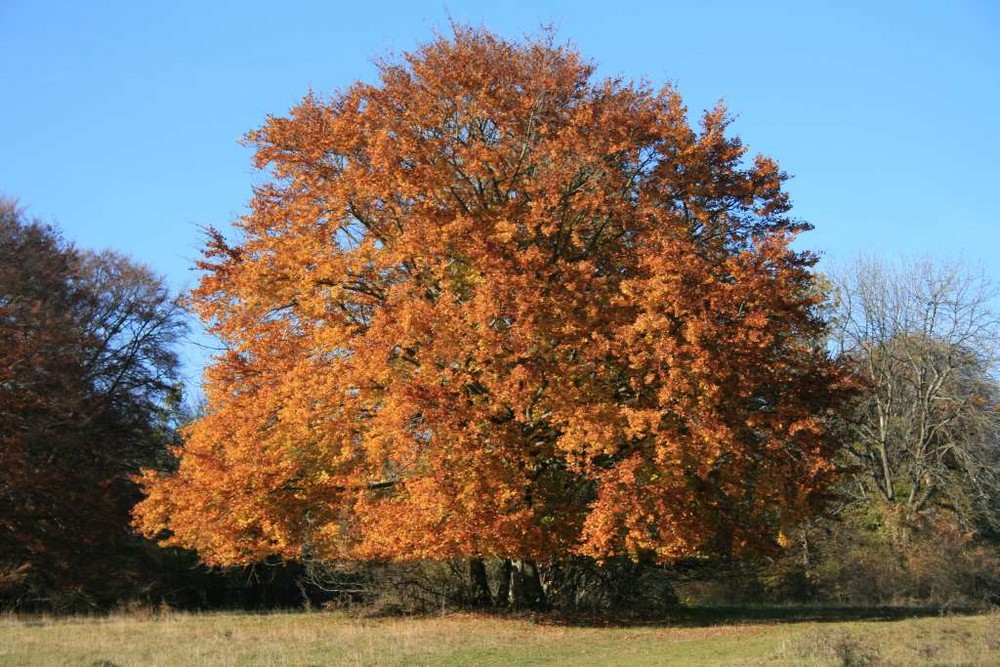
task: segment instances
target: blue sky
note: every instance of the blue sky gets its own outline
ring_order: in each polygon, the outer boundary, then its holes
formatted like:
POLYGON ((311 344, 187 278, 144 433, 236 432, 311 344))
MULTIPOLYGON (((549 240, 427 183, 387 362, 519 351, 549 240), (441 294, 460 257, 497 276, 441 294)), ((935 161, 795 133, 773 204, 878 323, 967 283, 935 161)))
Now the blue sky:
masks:
MULTIPOLYGON (((374 58, 406 50, 447 28, 448 17, 516 37, 548 23, 599 65, 599 73, 675 83, 693 114, 723 98, 738 119, 733 127, 752 150, 774 157, 795 178, 788 184, 799 217, 817 226, 799 244, 823 253, 824 261, 847 259, 860 252, 958 257, 981 263, 1000 281, 1000 214, 1000 3, 989 0, 922 2, 759 2, 731 1, 619 3, 563 2, 449 3, 337 2, 47 2, 43 0, 0 0, 0 148, 0 193, 18 197, 31 214, 59 225, 67 238, 84 247, 114 247, 154 267, 177 289, 192 285, 196 276, 189 268, 200 250, 200 225, 224 227, 243 211, 256 175, 239 137, 262 123, 266 114, 283 114, 311 88, 322 93, 375 75, 374 58)), ((205 356, 194 350, 187 355, 193 369, 205 356)))

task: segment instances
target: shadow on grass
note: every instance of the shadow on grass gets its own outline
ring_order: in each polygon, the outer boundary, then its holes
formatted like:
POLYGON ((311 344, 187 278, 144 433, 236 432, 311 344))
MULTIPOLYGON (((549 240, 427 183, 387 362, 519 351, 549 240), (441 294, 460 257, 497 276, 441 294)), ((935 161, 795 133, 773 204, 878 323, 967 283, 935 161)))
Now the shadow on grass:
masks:
MULTIPOLYGON (((393 608, 311 609, 250 610, 228 609, 177 612, 180 616, 195 615, 235 614, 242 616, 259 616, 307 614, 329 615, 363 622, 395 619, 470 618, 518 621, 527 621, 537 625, 588 628, 695 628, 728 625, 818 623, 861 621, 877 622, 941 616, 971 616, 989 613, 997 607, 866 606, 799 605, 783 605, 711 606, 682 606, 657 614, 646 614, 630 612, 575 613, 502 609, 485 609, 481 607, 450 607, 439 613, 415 613, 393 608)), ((149 608, 144 608, 123 613, 119 611, 81 615, 0 613, 0 618, 24 627, 40 627, 59 622, 85 622, 118 618, 156 621, 173 617, 175 612, 149 608)))
POLYGON ((975 615, 984 613, 986 609, 972 607, 859 606, 792 605, 744 606, 680 607, 673 611, 657 616, 605 614, 601 615, 547 614, 534 615, 531 619, 540 624, 551 624, 584 627, 697 627, 740 624, 777 624, 811 622, 886 621, 947 615, 975 615))

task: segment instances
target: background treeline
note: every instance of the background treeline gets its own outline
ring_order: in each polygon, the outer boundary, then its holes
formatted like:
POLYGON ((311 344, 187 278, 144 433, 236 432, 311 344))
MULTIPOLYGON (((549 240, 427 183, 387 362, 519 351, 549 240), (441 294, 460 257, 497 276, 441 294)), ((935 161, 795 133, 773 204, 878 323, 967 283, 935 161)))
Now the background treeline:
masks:
POLYGON ((686 560, 668 568, 622 559, 599 563, 586 557, 538 565, 507 560, 387 563, 261 563, 248 569, 206 570, 191 553, 159 547, 130 530, 130 510, 140 497, 132 478, 140 469, 172 466, 170 447, 181 444, 178 429, 195 415, 183 395, 178 350, 188 332, 187 315, 157 274, 119 253, 82 251, 63 240, 55 228, 28 218, 12 200, 0 200, 0 609, 80 611, 133 603, 185 608, 259 608, 330 604, 373 606, 384 611, 417 611, 457 606, 546 607, 572 611, 627 610, 651 614, 682 603, 825 602, 844 604, 983 604, 1000 597, 1000 385, 996 376, 1000 327, 996 313, 997 293, 986 276, 958 263, 945 266, 928 261, 892 265, 870 258, 834 270, 828 284, 829 350, 854 369, 863 387, 842 416, 844 476, 826 515, 789 529, 784 550, 738 561, 686 560))

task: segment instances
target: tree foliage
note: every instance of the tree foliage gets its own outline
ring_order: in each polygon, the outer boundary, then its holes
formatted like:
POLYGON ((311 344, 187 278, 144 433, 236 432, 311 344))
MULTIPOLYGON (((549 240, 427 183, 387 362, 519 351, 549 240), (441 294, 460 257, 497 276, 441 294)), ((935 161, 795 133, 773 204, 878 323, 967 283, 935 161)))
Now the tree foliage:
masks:
POLYGON ((895 267, 874 259, 862 259, 840 271, 836 280, 839 290, 836 333, 842 353, 868 385, 851 418, 853 423, 851 455, 864 474, 856 476, 855 494, 874 496, 901 508, 910 519, 935 508, 951 510, 968 528, 1000 528, 1000 390, 996 375, 1000 351, 1000 317, 994 309, 998 291, 982 273, 960 264, 936 264, 930 260, 910 261, 895 267))
POLYGON ((29 579, 42 586, 76 586, 108 575, 116 546, 129 539, 128 511, 137 498, 135 485, 127 477, 163 459, 170 430, 170 405, 179 401, 178 360, 172 348, 187 329, 181 311, 157 277, 148 270, 117 254, 80 252, 62 241, 55 229, 27 219, 12 201, 0 200, 0 576, 8 583, 29 579))
POLYGON ((576 51, 545 38, 516 43, 461 26, 380 69, 379 83, 358 83, 325 99, 311 93, 286 117, 273 117, 249 136, 259 168, 270 167, 272 181, 257 188, 236 242, 212 231, 193 305, 229 349, 207 370, 207 413, 188 429, 176 473, 147 472, 135 522, 145 534, 197 550, 207 562, 232 565, 278 555, 289 559, 499 557, 539 559, 572 555, 645 557, 660 562, 774 544, 782 528, 820 507, 834 478, 836 445, 827 424, 847 385, 825 353, 812 256, 789 245, 808 226, 791 218, 781 170, 766 156, 748 160, 722 106, 707 112, 693 129, 677 92, 615 79, 600 80, 576 51))

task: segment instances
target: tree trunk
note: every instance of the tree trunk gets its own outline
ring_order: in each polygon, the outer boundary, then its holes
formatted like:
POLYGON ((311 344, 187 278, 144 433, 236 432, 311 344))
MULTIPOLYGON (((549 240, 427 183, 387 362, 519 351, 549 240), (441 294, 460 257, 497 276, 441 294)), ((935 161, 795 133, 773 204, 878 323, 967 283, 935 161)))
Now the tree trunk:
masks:
POLYGON ((886 498, 890 503, 895 501, 892 474, 888 458, 887 447, 885 441, 879 441, 879 452, 881 465, 882 469, 884 489, 884 494, 886 498))
POLYGON ((508 606, 511 602, 510 597, 512 570, 512 561, 509 559, 504 559, 501 565, 498 587, 495 603, 498 606, 508 606))
POLYGON ((547 607, 545 592, 541 584, 539 571, 536 562, 528 560, 514 560, 512 563, 511 584, 510 590, 511 594, 511 606, 516 608, 542 610, 547 607))
POLYGON ((489 585, 485 563, 482 558, 471 558, 469 562, 469 569, 470 581, 472 588, 472 603, 476 606, 489 606, 492 602, 492 597, 489 585))

